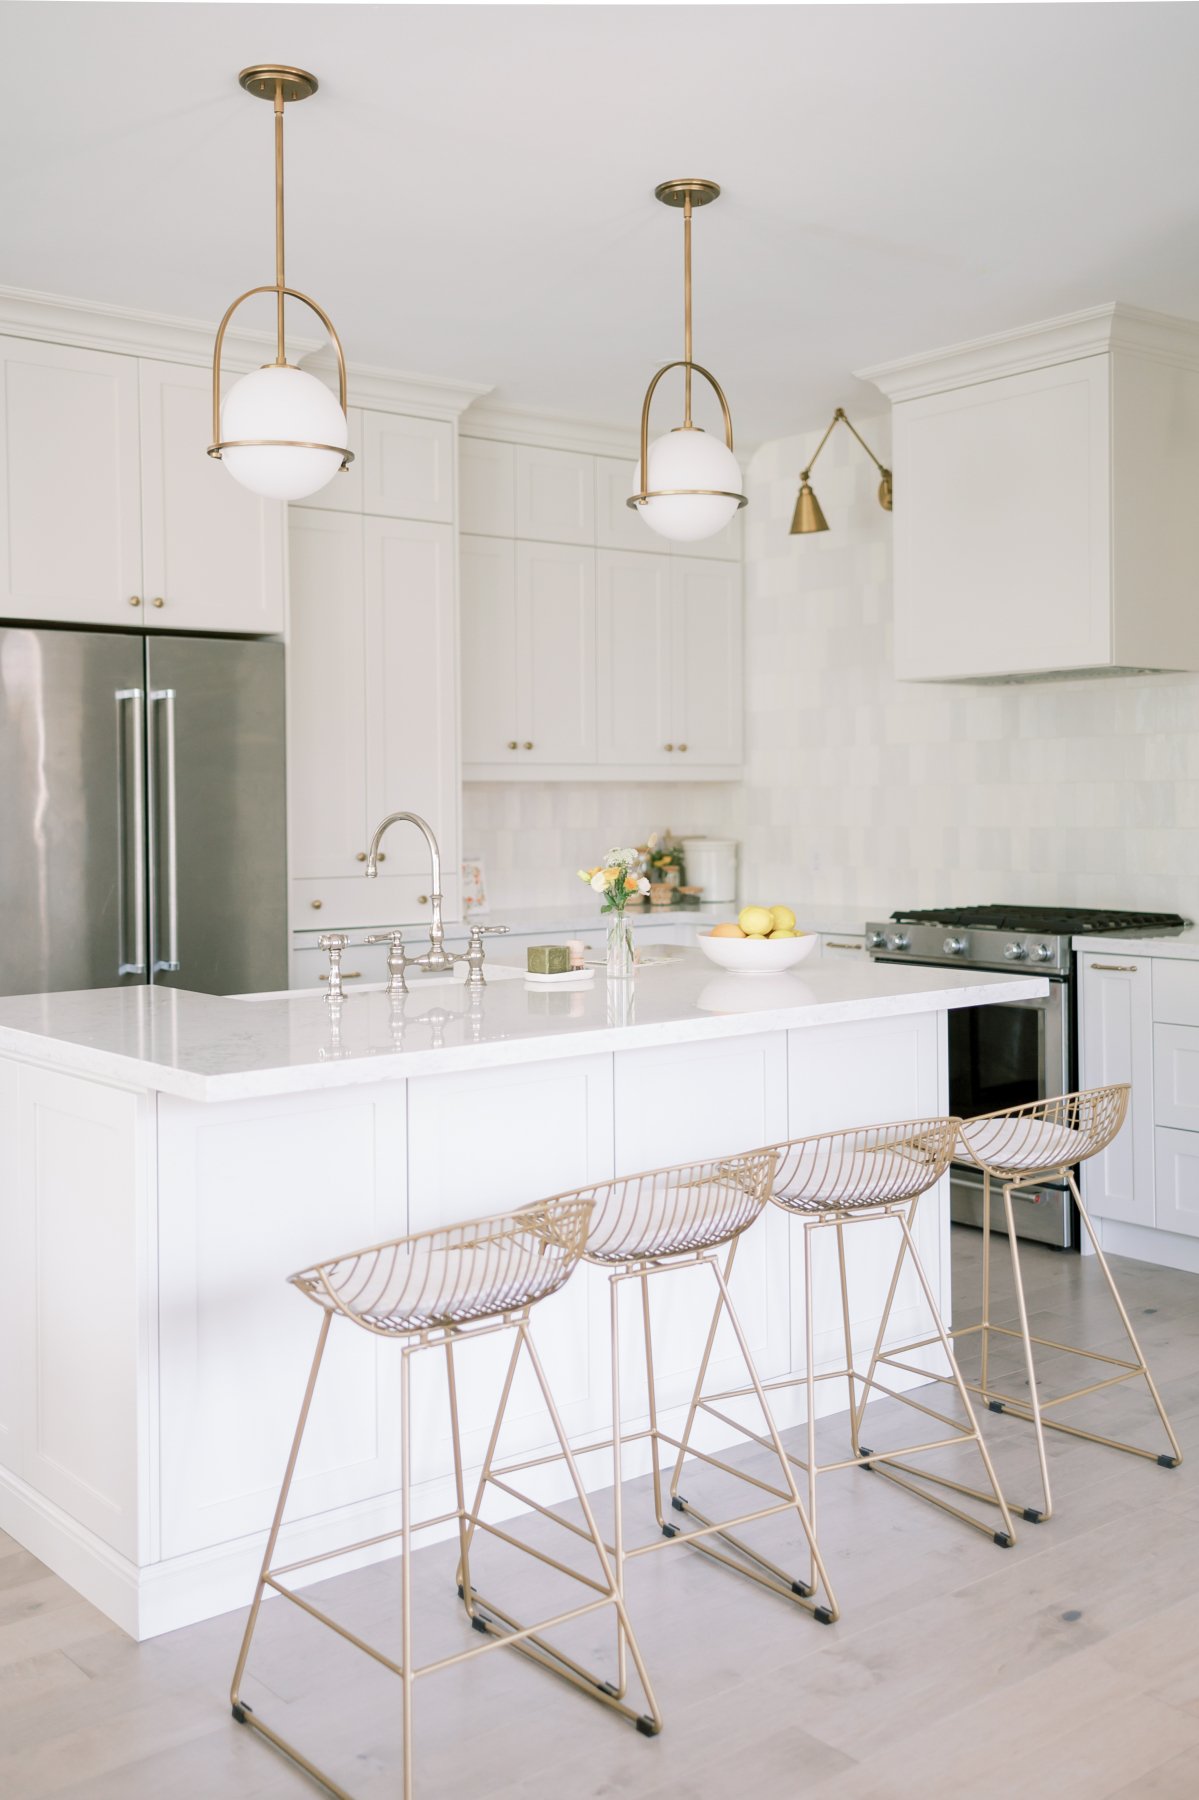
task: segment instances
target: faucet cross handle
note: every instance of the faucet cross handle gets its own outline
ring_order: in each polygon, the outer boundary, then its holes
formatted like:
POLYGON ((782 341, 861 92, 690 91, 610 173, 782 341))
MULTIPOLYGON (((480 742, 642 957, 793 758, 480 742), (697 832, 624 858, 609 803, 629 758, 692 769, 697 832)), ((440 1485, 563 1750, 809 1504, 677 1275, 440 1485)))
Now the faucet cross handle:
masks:
POLYGON ((403 947, 403 931, 397 927, 387 931, 368 935, 366 939, 367 944, 386 943, 390 946, 387 958, 388 980, 387 995, 392 998, 408 992, 405 976, 405 970, 409 960, 403 947))
POLYGON ((470 988, 485 986, 484 963, 485 958, 482 940, 483 935, 507 934, 511 928, 505 925, 484 925, 476 923, 469 927, 467 951, 453 960, 466 962, 468 971, 467 982, 470 988))
POLYGON ((341 969, 342 954, 349 941, 348 935, 344 933, 332 932, 321 934, 318 940, 318 947, 326 951, 329 958, 329 986, 325 997, 326 1001, 336 1004, 344 998, 341 969))

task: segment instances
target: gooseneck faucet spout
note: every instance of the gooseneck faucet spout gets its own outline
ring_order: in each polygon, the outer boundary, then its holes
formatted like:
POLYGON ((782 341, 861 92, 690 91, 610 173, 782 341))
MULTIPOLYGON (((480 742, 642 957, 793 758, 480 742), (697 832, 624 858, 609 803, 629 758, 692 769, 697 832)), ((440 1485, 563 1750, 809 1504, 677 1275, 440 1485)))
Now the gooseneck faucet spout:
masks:
POLYGON ((382 839, 391 826, 400 822, 408 822, 417 828, 425 838, 429 850, 431 867, 431 915, 429 935, 430 945, 428 952, 413 961, 413 965, 430 971, 449 969, 455 959, 444 950, 444 935, 442 919, 441 869, 439 848, 433 830, 421 816, 401 810, 385 817, 375 830, 367 855, 365 873, 368 878, 376 878, 378 871, 378 854, 382 839))

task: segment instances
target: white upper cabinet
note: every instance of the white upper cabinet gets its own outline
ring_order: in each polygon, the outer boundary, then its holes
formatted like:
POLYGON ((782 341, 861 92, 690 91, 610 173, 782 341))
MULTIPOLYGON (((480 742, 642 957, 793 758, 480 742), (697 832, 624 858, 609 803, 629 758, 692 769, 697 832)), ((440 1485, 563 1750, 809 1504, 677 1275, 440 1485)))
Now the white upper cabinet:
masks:
POLYGON ((638 552, 667 551, 667 541, 656 536, 637 513, 626 504, 632 488, 635 458, 595 457, 597 543, 600 547, 638 552))
POLYGON ((491 440, 463 437, 459 443, 460 528, 464 533, 508 537, 515 537, 515 446, 491 440))
POLYGON ((598 760, 608 765, 659 765, 673 772, 682 759, 676 754, 672 720, 674 616, 672 602, 672 560, 651 554, 600 550, 598 556, 598 684, 599 695, 598 760))
POLYGON ((465 764, 516 764, 520 751, 517 678, 518 644, 516 584, 516 543, 502 538, 463 535, 460 540, 460 575, 462 754, 465 764))
POLYGON ((258 497, 237 483, 204 449, 211 434, 211 377, 203 368, 143 360, 138 364, 140 390, 144 624, 173 630, 258 633, 282 632, 285 618, 284 553, 284 504, 258 497))
MULTIPOLYGON (((0 612, 8 618, 113 625, 138 624, 143 617, 137 363, 134 358, 21 339, 0 338, 0 612)), ((206 423, 197 450, 201 458, 210 433, 206 423)))
POLYGON ((300 504, 304 508, 449 523, 454 519, 454 427, 449 422, 350 406, 348 444, 355 457, 349 468, 300 504))
POLYGON ((520 445, 515 447, 515 535, 519 538, 592 546, 595 542, 595 502, 593 457, 566 450, 536 448, 520 445))
POLYGON ((689 765, 739 765, 742 759, 742 616, 739 571, 709 560, 681 557, 671 561, 673 672, 672 728, 675 733, 676 753, 689 765))
POLYGON ((1199 669, 1199 611, 1194 600, 1199 553, 1199 516, 1192 500, 1199 482, 1199 327, 1110 305, 1023 331, 865 372, 893 401, 895 670, 900 679, 951 680, 1122 668, 1199 669))

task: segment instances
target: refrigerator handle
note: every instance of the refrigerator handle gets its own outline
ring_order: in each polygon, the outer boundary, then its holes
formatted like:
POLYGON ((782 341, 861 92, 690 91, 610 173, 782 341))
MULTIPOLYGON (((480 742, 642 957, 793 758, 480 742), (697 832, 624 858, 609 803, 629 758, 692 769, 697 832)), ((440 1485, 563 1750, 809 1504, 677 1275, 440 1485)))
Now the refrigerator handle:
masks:
POLYGON ((151 980, 156 973, 179 970, 176 797, 175 688, 150 690, 151 743, 149 792, 153 833, 150 888, 153 929, 151 980), (162 709, 163 727, 160 741, 156 708, 162 709))
POLYGON ((118 779, 118 977, 146 975, 146 833, 143 689, 133 688, 116 691, 119 726, 118 779))

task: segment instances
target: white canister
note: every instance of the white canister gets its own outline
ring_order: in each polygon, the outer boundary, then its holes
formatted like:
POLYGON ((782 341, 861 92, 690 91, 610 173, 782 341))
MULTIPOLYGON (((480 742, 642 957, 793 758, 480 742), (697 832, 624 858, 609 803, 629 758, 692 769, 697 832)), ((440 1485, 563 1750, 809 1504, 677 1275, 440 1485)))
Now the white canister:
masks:
POLYGON ((682 838, 687 885, 703 888, 702 903, 734 903, 737 896, 737 858, 739 845, 736 841, 702 837, 682 838))

